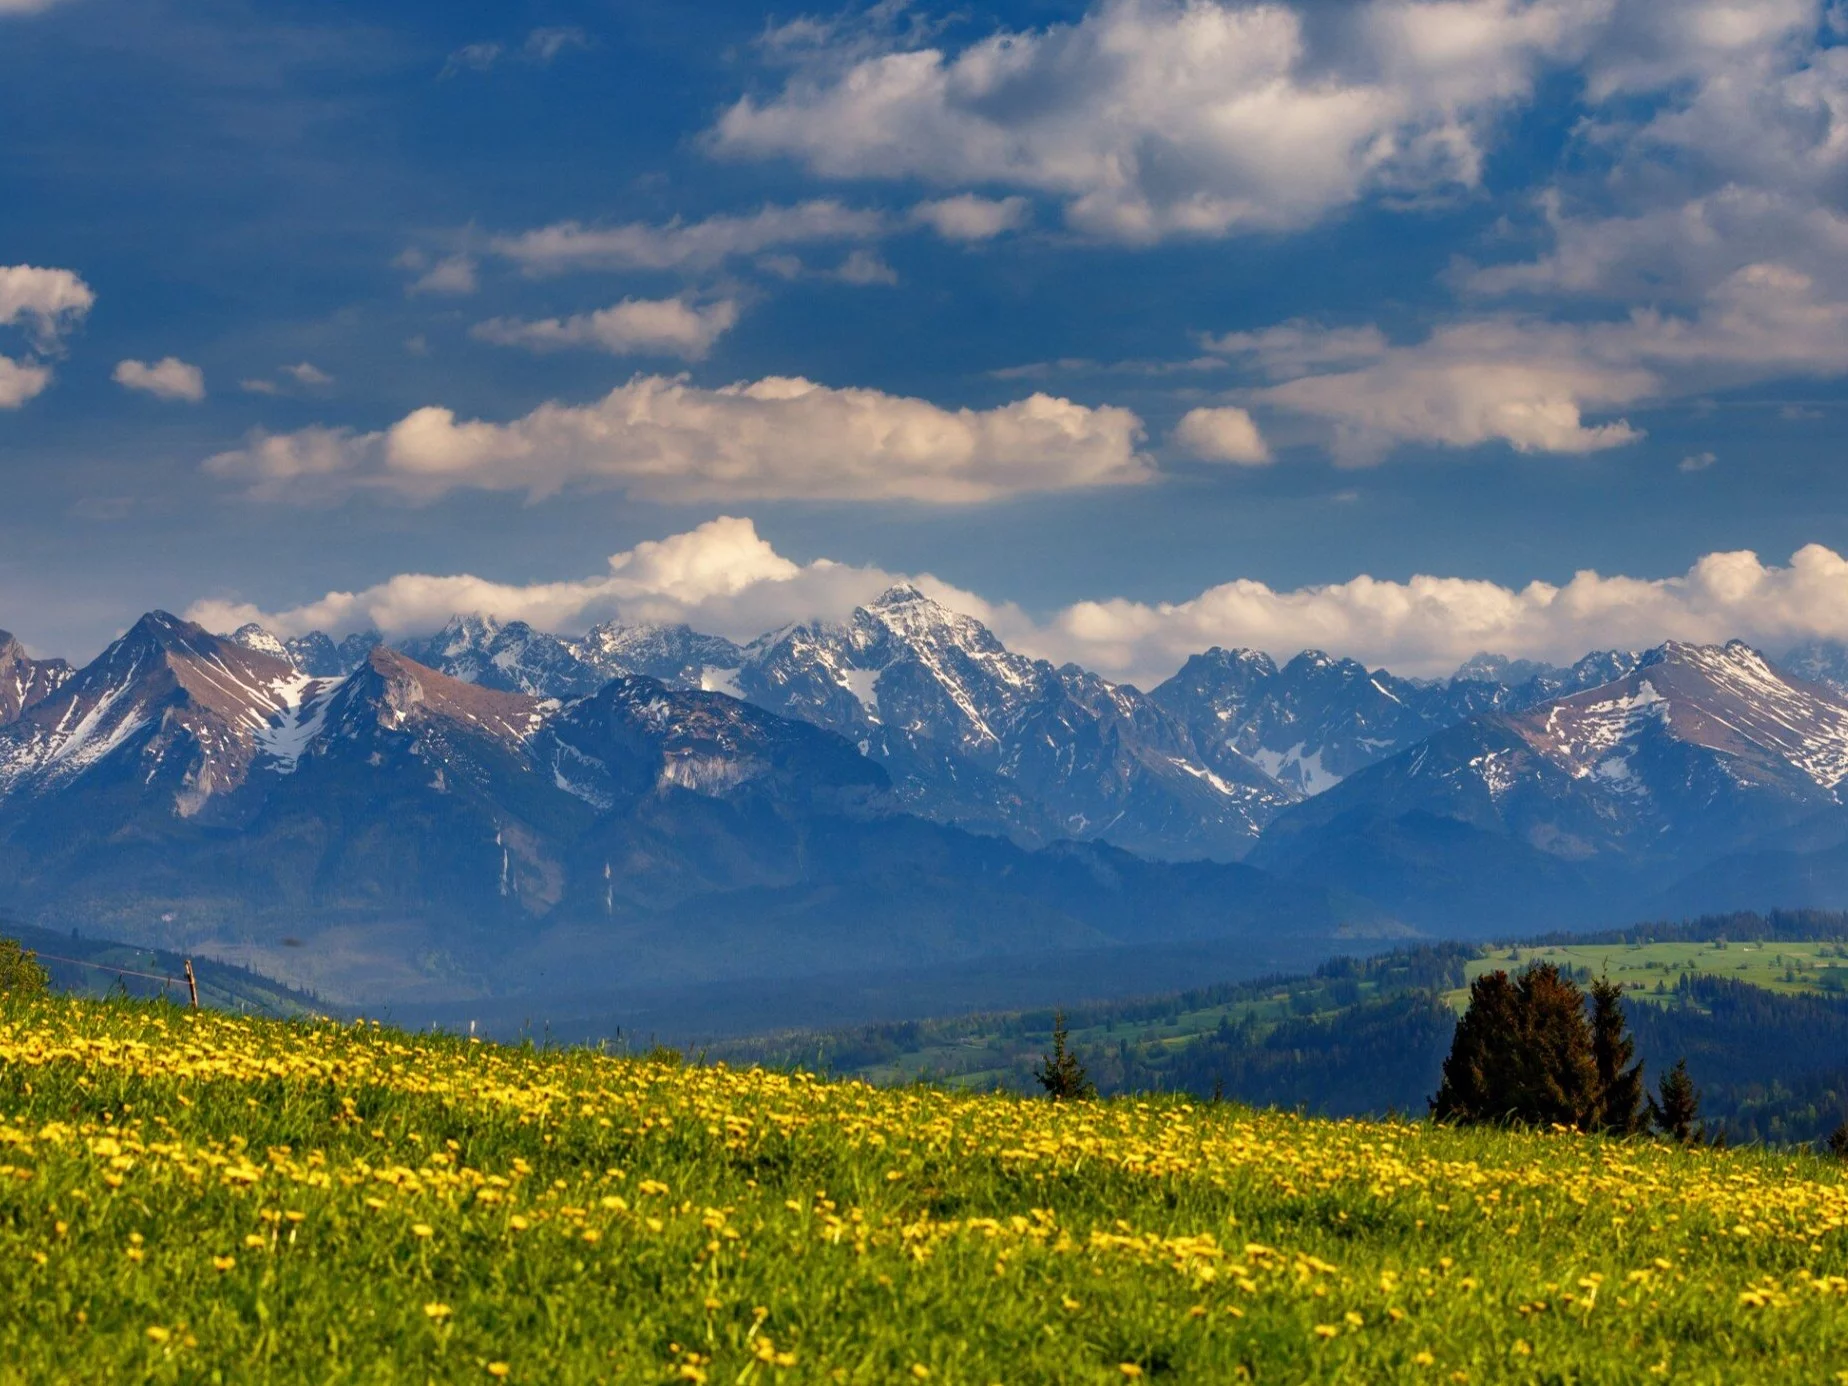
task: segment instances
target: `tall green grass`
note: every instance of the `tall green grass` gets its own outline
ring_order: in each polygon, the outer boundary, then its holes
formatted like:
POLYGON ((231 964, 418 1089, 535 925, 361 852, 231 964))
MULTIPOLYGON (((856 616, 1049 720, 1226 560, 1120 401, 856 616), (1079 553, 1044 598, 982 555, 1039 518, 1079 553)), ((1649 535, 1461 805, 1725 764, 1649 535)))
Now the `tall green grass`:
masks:
POLYGON ((0 1004, 0 1377, 7 1380, 808 1382, 1411 1381, 1828 1381, 1848 1366, 1848 1191, 1837 1168, 1814 1157, 1410 1124, 1329 1123, 1170 1099, 1077 1104, 821 1082, 803 1076, 504 1047, 362 1026, 247 1020, 162 1006, 50 999, 0 1004))

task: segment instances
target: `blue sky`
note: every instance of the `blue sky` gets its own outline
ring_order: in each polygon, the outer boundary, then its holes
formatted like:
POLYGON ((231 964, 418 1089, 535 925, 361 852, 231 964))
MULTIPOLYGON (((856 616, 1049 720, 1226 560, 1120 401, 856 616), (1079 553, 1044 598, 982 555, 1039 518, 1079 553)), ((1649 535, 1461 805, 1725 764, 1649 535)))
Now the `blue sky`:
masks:
POLYGON ((279 4, 0 0, 0 622, 41 650, 87 655, 147 607, 408 629, 466 601, 558 624, 683 616, 733 628, 828 613, 896 576, 925 576, 1028 648, 1147 681, 1202 644, 1331 645, 1414 672, 1434 672, 1484 645, 1555 658, 1592 646, 1739 634, 1770 644, 1848 632, 1848 510, 1840 459, 1848 338, 1848 60, 1841 9, 1808 2, 1466 0, 1277 5, 1153 1, 801 11, 742 4, 279 4))

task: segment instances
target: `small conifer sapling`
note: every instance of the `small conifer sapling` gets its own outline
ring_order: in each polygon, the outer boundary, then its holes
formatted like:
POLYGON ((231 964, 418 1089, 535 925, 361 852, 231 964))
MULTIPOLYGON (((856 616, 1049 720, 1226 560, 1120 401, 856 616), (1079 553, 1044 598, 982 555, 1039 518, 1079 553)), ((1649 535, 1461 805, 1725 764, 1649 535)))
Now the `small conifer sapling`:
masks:
POLYGON ((1694 1124, 1698 1117, 1700 1095, 1689 1074, 1684 1057, 1661 1080, 1659 1101, 1652 1097, 1649 1104, 1652 1122, 1661 1133, 1682 1144, 1695 1144, 1698 1139, 1694 1124))
POLYGON ((1035 1076, 1052 1100, 1087 1100, 1096 1097, 1096 1089, 1082 1063, 1069 1045, 1064 1013, 1055 1013, 1052 1051, 1044 1056, 1041 1064, 1035 1068, 1035 1076))

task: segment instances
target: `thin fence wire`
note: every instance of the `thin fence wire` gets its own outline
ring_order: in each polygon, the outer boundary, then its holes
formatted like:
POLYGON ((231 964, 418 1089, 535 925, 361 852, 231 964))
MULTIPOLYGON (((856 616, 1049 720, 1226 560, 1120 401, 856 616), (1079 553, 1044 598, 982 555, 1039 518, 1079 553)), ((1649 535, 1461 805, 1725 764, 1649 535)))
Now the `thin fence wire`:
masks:
POLYGON ((128 969, 119 968, 87 960, 73 959, 44 953, 34 950, 34 956, 39 959, 93 968, 126 976, 131 976, 178 985, 184 984, 184 978, 149 973, 128 969))

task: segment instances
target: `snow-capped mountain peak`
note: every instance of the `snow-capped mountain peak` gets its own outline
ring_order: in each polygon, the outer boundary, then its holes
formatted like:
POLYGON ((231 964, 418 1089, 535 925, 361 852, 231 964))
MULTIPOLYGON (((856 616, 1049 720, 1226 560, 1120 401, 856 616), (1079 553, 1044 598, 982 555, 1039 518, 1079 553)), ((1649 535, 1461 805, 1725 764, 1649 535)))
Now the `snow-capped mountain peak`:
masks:
POLYGON ((1652 733, 1717 754, 1727 773, 1740 783, 1757 783, 1797 773, 1821 789, 1833 791, 1848 775, 1848 700, 1828 689, 1786 678, 1755 648, 1735 639, 1721 646, 1668 642, 1641 655, 1634 670, 1621 679, 1546 705, 1544 720, 1532 713, 1523 725, 1539 724, 1534 747, 1574 775, 1595 775, 1622 783, 1637 782, 1628 765, 1652 733))
POLYGON ((258 623, 252 622, 240 627, 228 637, 232 642, 255 652, 294 662, 283 641, 258 623))
POLYGON ((214 797, 241 784, 264 749, 264 738, 308 696, 315 684, 285 658, 255 651, 159 610, 146 615, 91 664, 32 706, 0 735, 0 798, 18 792, 40 792, 112 765, 149 783, 167 784, 183 817, 198 812, 214 797))

